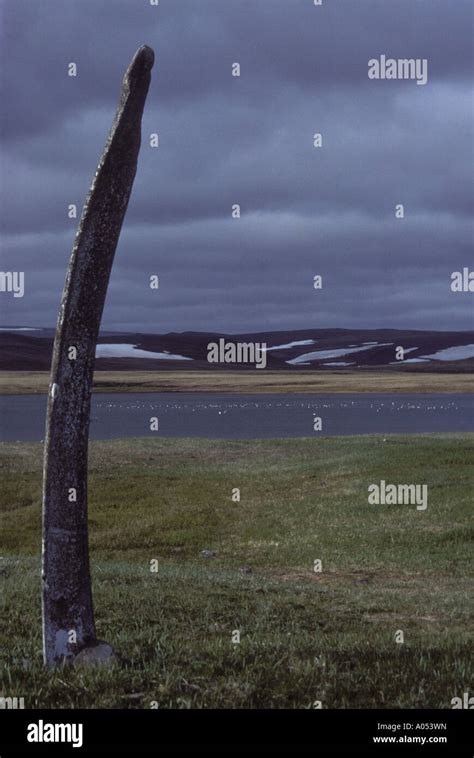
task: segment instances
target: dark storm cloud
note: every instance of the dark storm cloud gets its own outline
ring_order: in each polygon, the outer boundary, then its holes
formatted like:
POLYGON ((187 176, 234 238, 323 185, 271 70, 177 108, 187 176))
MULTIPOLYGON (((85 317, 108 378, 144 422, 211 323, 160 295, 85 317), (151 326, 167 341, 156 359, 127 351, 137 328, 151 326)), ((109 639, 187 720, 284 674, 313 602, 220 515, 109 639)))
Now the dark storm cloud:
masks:
POLYGON ((2 294, 2 322, 53 325, 77 221, 67 218, 67 205, 76 203, 79 213, 112 119, 123 71, 135 49, 143 42, 154 46, 157 60, 143 123, 144 138, 139 168, 114 267, 104 315, 104 328, 150 331, 213 329, 233 331, 331 326, 391 326, 446 329, 470 327, 469 295, 452 295, 449 286, 451 272, 471 263, 472 148, 470 2, 430 1, 326 0, 319 9, 309 0, 162 0, 156 9, 146 0, 47 0, 6 0, 3 4, 2 101, 8 103, 2 125, 4 143, 2 199, 3 270, 25 270, 27 285, 24 299, 2 294), (368 81, 367 60, 380 55, 428 58, 428 85, 419 87, 415 82, 368 81), (234 202, 242 205, 242 220, 232 221, 229 211, 234 202), (160 149, 150 149, 147 138, 152 131, 160 134, 160 149), (324 276, 323 290, 315 293, 311 282, 318 272, 324 276), (229 70, 233 61, 241 62, 242 77, 232 78, 229 70), (394 204, 405 204, 406 219, 394 219, 394 204), (150 274, 160 275, 160 291, 148 288, 150 274), (313 149, 312 134, 323 133, 323 149, 313 149), (78 63, 78 77, 66 76, 68 62, 78 63))

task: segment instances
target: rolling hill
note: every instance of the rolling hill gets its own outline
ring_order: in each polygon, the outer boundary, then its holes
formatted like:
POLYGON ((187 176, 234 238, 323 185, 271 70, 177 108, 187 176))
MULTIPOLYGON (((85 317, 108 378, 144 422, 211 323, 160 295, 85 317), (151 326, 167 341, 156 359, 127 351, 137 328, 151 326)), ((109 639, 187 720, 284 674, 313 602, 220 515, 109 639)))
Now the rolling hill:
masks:
MULTIPOLYGON (((116 332, 101 332, 96 355, 96 370, 118 371, 145 370, 254 370, 254 365, 229 363, 209 363, 207 359, 207 344, 224 339, 226 343, 256 343, 266 346, 266 368, 273 370, 315 371, 367 369, 385 369, 391 371, 474 372, 474 331, 452 332, 381 329, 364 330, 344 329, 308 329, 299 330, 230 334, 206 332, 188 332, 160 334, 116 332), (401 346, 404 352, 404 360, 396 360, 396 349, 401 346)), ((44 371, 50 369, 54 330, 29 327, 1 327, 0 332, 0 371, 44 371)))

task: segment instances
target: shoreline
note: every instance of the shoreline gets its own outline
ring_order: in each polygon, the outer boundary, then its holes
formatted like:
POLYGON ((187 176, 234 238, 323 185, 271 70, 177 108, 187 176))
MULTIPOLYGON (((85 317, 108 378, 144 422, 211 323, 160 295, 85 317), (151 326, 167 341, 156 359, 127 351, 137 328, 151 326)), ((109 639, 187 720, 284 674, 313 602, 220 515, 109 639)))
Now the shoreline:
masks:
MULTIPOLYGON (((463 393, 474 394, 474 380, 471 373, 388 372, 379 371, 361 372, 340 371, 322 372, 267 371, 263 372, 237 371, 95 371, 93 393, 135 393, 158 392, 259 394, 264 393, 318 394, 359 393, 463 393)), ((49 382, 49 371, 1 371, 0 376, 0 395, 46 394, 49 382)))

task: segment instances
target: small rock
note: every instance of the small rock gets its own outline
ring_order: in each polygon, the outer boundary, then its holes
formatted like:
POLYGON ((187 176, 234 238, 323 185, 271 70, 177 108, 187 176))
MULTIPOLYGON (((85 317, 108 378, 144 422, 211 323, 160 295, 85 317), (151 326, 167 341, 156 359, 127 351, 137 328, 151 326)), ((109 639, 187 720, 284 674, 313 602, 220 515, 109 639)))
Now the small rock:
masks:
POLYGON ((246 575, 251 574, 252 572, 252 568, 249 566, 244 566, 240 568, 239 569, 239 573, 246 575))
POLYGON ((217 555, 216 551, 207 549, 203 549, 200 554, 202 558, 208 559, 213 558, 217 555))
POLYGON ((98 640, 93 644, 85 647, 74 657, 74 664, 89 666, 106 665, 111 665, 115 660, 115 655, 112 647, 106 642, 98 640))

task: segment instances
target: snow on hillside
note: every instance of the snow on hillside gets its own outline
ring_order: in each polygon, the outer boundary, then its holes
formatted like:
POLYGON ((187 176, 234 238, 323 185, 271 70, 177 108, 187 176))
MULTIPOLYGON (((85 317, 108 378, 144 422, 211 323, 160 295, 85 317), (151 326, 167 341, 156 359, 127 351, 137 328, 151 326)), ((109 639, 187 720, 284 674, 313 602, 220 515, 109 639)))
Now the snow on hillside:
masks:
POLYGON ((474 344, 469 344, 467 345, 450 347, 440 350, 433 354, 422 356, 423 358, 428 359, 447 361, 465 360, 474 357, 474 344))
MULTIPOLYGON (((354 348, 349 347, 331 350, 322 350, 310 352, 286 361, 289 364, 297 365, 314 360, 318 360, 328 358, 335 358, 372 349, 376 345, 370 345, 354 348)), ((379 346, 388 346, 394 343, 375 343, 379 346)))
POLYGON ((154 352, 138 349, 136 345, 125 344, 121 343, 112 343, 110 344, 98 344, 96 350, 96 358, 145 358, 167 360, 194 360, 190 358, 179 355, 176 355, 165 352, 154 352))

